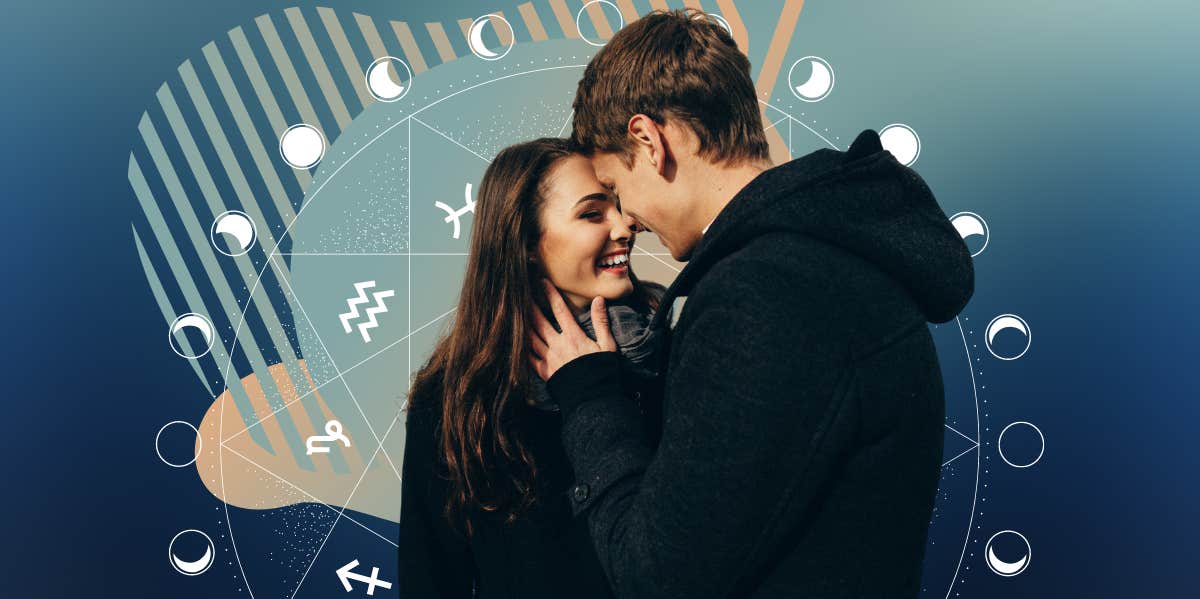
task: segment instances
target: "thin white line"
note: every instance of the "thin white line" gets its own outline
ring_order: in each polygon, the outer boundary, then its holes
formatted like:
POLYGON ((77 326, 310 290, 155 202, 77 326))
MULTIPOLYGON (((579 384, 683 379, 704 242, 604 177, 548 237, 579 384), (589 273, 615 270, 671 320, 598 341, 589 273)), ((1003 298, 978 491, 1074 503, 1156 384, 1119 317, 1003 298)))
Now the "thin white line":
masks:
MULTIPOLYGON (((967 548, 972 531, 973 522, 978 495, 982 451, 977 451, 976 456, 976 467, 974 492, 966 534, 964 538, 962 551, 949 587, 945 596, 948 599, 957 580, 967 548)), ((956 316, 955 321, 958 326, 968 360, 968 369, 971 377, 972 387, 975 403, 975 410, 977 430, 977 438, 980 434, 978 395, 974 372, 970 367, 971 359, 970 351, 960 319, 956 316)))
POLYGON ((224 439, 221 444, 228 442, 247 432, 252 428, 260 425, 281 411, 286 409, 295 402, 300 401, 360 366, 369 360, 381 354, 397 344, 406 340, 412 335, 436 323, 457 309, 452 308, 418 328, 411 333, 381 349, 375 353, 343 371, 338 375, 317 385, 310 390, 290 401, 229 437, 224 439))
MULTIPOLYGON (((408 376, 406 380, 405 397, 401 411, 407 410, 412 384, 412 301, 412 256, 411 251, 407 259, 407 314, 406 325, 407 329, 406 338, 408 338, 407 348, 408 376)), ((411 137, 412 127, 410 122, 408 127, 406 147, 407 157, 407 200, 406 205, 408 226, 406 232, 407 236, 406 249, 412 250, 412 231, 413 227, 412 212, 412 148, 411 137)))
POLYGON ((944 424, 945 427, 961 436, 970 442, 974 443, 978 445, 978 441, 969 437, 947 424, 944 424))
MULTIPOLYGON (((258 463, 231 447, 225 446, 224 449, 238 456, 249 463, 298 491, 313 500, 313 502, 323 506, 332 511, 337 512, 338 509, 322 501, 318 498, 305 490, 267 468, 258 463)), ((359 521, 347 515, 346 518, 371 533, 392 545, 398 548, 397 544, 359 521)))
MULTIPOLYGON (((762 100, 759 100, 759 103, 769 107, 783 114, 787 115, 790 120, 789 125, 791 121, 799 124, 807 129, 817 136, 834 149, 841 150, 837 146, 815 130, 789 114, 785 111, 762 100)), ((789 135, 789 150, 791 145, 791 140, 789 135)))
POLYGON ((558 132, 557 137, 562 138, 568 126, 571 124, 574 113, 574 110, 572 109, 569 114, 564 123, 558 132))
POLYGON ((369 253, 332 253, 310 252, 278 252, 273 255, 280 256, 466 256, 470 254, 463 252, 428 252, 424 253, 420 252, 369 253))
MULTIPOLYGON (((302 315, 309 324, 310 328, 334 370, 338 373, 337 377, 342 383, 375 440, 382 445, 382 442, 347 382, 343 374, 338 368, 331 353, 327 348, 302 303, 285 276, 280 279, 287 287, 302 315)), ((400 478, 399 470, 395 465, 386 450, 382 450, 385 458, 391 465, 398 479, 400 478)), ((268 260, 274 260, 273 256, 268 260)))
MULTIPOLYGON (((294 599, 311 569, 317 560, 327 542, 346 510, 346 506, 342 506, 329 530, 298 583, 291 596, 294 599)), ((381 440, 379 445, 368 461, 361 475, 345 501, 346 505, 350 504, 355 494, 365 477, 376 457, 381 453, 387 458, 387 454, 382 445, 383 441, 381 440)), ((394 427, 399 418, 399 413, 393 419, 385 433, 383 439, 386 439, 394 427)), ((398 544, 390 543, 394 546, 398 548, 398 544)))
MULTIPOLYGON (((447 135, 424 122, 414 116, 410 116, 411 121, 416 121, 435 133, 454 144, 474 155, 486 163, 490 164, 490 160, 484 157, 468 147, 457 141, 451 138, 447 135)), ((410 136, 411 134, 411 123, 410 125, 410 136)))
POLYGON ((946 466, 960 457, 973 450, 979 447, 978 444, 974 444, 973 446, 963 451, 959 454, 942 464, 942 468, 946 466))
MULTIPOLYGON (((650 253, 635 247, 639 254, 648 256, 661 263, 677 273, 679 273, 680 269, 673 265, 659 258, 657 254, 650 253)), ((663 255, 669 255, 668 253, 663 255)))
POLYGON ((775 127, 779 123, 791 117, 786 114, 783 118, 779 119, 771 124, 764 128, 764 132, 769 130, 775 127))

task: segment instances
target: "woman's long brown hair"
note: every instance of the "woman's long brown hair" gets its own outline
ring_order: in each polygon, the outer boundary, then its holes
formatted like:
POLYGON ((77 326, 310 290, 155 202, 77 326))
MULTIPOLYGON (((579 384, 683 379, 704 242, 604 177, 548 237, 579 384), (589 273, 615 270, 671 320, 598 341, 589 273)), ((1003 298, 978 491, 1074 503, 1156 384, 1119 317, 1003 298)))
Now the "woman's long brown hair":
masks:
MULTIPOLYGON (((534 305, 551 314, 539 279, 546 276, 535 261, 541 232, 539 217, 545 198, 547 175, 560 160, 572 154, 565 139, 543 138, 505 148, 494 158, 484 175, 478 191, 466 273, 452 327, 439 341, 428 362, 420 369, 409 392, 410 402, 440 402, 440 451, 447 470, 450 490, 444 513, 452 524, 461 524, 469 537, 473 532, 471 513, 498 512, 510 523, 536 503, 537 464, 515 425, 533 389, 528 333, 533 329, 530 311, 534 305), (431 395, 440 386, 441 398, 431 395)), ((631 270, 635 301, 654 304, 631 270)))

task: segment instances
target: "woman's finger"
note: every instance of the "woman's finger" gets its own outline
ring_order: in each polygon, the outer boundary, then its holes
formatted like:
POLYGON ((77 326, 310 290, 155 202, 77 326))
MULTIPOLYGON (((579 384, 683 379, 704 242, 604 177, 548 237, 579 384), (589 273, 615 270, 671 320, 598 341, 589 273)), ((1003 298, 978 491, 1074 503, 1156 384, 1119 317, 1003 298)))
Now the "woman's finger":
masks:
POLYGON ((530 335, 531 346, 531 350, 535 353, 538 358, 544 359, 548 351, 548 347, 545 341, 540 337, 536 335, 530 335))
POLYGON ((534 333, 544 342, 552 337, 552 335, 557 334, 553 327, 539 309, 536 306, 531 309, 532 315, 531 317, 533 322, 534 333))
POLYGON ((594 327, 596 337, 596 341, 602 351, 614 351, 618 348, 610 328, 610 324, 605 301, 603 297, 598 296, 592 300, 591 309, 591 316, 594 327))
POLYGON ((559 292, 550 281, 543 279, 543 281, 552 310, 560 329, 564 334, 567 332, 569 324, 576 324, 575 328, 579 329, 569 308, 559 292))

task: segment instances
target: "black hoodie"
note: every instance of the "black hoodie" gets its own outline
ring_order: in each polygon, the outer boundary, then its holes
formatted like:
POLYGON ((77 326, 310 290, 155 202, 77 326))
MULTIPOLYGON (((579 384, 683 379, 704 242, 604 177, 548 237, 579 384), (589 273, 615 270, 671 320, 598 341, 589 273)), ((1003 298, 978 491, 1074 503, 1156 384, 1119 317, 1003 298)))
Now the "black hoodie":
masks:
MULTIPOLYGON (((575 514, 585 518, 598 556, 618 597, 916 597, 942 455, 944 395, 937 355, 926 323, 952 320, 972 296, 974 277, 970 253, 921 178, 881 148, 877 133, 864 130, 846 152, 824 149, 763 172, 740 191, 715 219, 663 300, 666 307, 687 296, 671 334, 663 369, 663 431, 656 450, 645 436, 637 408, 621 391, 616 353, 587 354, 563 366, 547 384, 562 409, 564 446, 577 478, 571 492, 575 514)), ((670 327, 662 309, 653 325, 670 327)))

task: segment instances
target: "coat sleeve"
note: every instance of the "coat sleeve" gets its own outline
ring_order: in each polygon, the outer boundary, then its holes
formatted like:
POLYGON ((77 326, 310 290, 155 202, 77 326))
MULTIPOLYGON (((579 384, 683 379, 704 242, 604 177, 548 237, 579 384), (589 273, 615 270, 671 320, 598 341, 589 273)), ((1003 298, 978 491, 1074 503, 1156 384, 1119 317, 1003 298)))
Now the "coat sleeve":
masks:
POLYGON ((657 450, 652 451, 639 424, 637 409, 621 395, 614 352, 587 354, 567 364, 552 376, 547 386, 564 413, 563 443, 577 475, 571 494, 576 514, 585 514, 594 545, 616 595, 622 599, 652 597, 726 597, 769 568, 771 557, 778 554, 784 534, 798 526, 798 517, 815 501, 833 463, 849 441, 846 426, 840 426, 849 370, 839 348, 816 322, 802 322, 795 314, 820 314, 798 305, 797 278, 767 263, 727 264, 724 277, 715 266, 690 297, 673 334, 677 337, 665 385, 663 436, 657 450))
POLYGON ((433 508, 427 498, 431 484, 434 480, 434 432, 431 418, 420 409, 409 410, 406 421, 405 448, 402 467, 398 583, 400 596, 409 599, 470 599, 473 595, 475 566, 468 545, 433 508))

